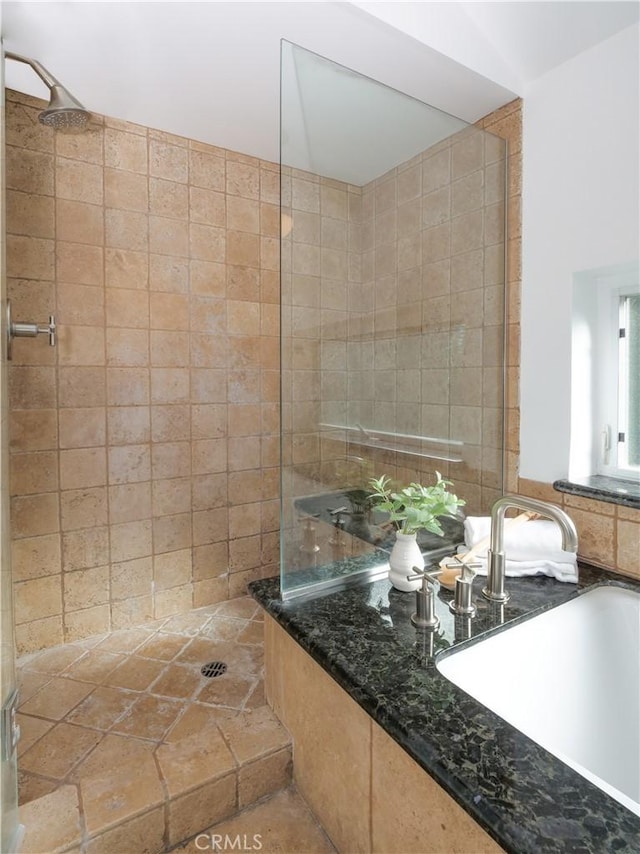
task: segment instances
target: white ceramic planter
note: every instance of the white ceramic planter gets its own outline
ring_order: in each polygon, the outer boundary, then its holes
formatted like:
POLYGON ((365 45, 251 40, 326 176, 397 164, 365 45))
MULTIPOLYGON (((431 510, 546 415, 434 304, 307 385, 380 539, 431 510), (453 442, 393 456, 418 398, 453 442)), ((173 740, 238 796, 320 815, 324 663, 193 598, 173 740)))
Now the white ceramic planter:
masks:
POLYGON ((404 534, 398 531, 394 545, 389 558, 389 578, 393 586, 400 591, 408 592, 417 590, 421 584, 421 579, 410 581, 406 580, 408 575, 414 574, 414 567, 424 569, 424 560, 417 542, 417 534, 404 534))

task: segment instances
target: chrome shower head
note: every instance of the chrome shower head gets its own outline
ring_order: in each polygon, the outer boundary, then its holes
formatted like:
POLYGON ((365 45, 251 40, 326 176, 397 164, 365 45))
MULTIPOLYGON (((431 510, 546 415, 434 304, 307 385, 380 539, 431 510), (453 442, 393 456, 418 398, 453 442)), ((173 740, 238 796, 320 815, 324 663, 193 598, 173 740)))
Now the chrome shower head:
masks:
POLYGON ((73 128, 84 129, 90 118, 90 114, 62 85, 58 84, 51 88, 50 102, 47 108, 39 114, 39 121, 44 124, 57 129, 73 128))
POLYGON ((81 103, 74 98, 64 86, 37 61, 11 52, 6 51, 4 57, 22 62, 32 67, 37 74, 50 90, 50 99, 47 108, 39 114, 39 122, 55 129, 69 129, 84 130, 91 116, 81 103))

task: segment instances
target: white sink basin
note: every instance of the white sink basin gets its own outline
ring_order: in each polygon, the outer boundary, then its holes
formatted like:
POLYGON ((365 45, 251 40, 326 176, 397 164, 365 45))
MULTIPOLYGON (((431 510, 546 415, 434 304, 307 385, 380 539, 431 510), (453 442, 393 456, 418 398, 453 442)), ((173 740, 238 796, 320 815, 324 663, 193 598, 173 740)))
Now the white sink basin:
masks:
POLYGON ((593 589, 570 601, 437 660, 437 667, 444 676, 632 811, 640 817, 640 593, 620 587, 601 586, 593 589))

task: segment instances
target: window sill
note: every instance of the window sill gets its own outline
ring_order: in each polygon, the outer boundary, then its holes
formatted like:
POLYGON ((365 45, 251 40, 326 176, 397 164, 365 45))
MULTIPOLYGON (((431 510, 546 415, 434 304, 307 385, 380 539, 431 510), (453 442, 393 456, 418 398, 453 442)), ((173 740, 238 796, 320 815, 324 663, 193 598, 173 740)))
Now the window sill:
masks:
POLYGON ((601 475, 595 475, 575 481, 562 480, 554 481, 553 488, 561 492, 634 508, 640 509, 640 482, 609 477, 601 475))

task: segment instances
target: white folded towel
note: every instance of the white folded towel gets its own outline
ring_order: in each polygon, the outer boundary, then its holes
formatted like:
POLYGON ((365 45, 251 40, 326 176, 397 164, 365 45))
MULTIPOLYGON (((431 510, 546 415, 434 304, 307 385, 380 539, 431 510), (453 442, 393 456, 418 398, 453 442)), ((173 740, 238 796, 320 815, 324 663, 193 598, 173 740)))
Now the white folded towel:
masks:
MULTIPOLYGON (((562 534, 556 523, 549 520, 531 520, 511 528, 507 525, 504 530, 504 551, 507 557, 505 569, 507 576, 514 577, 541 574, 553 577, 560 581, 576 583, 578 579, 577 562, 577 554, 562 550, 562 534)), ((467 517, 464 522, 465 544, 468 550, 490 534, 491 521, 489 517, 467 517)), ((487 571, 487 548, 475 557, 483 566, 477 571, 484 576, 487 571)))
MULTIPOLYGON (((519 577, 541 575, 552 577, 561 582, 578 583, 578 572, 576 563, 564 563, 554 562, 542 559, 534 561, 515 561, 507 558, 505 565, 505 573, 507 577, 519 577)), ((472 562, 481 564, 476 569, 477 575, 486 576, 488 571, 488 563, 486 559, 476 559, 472 562)))

